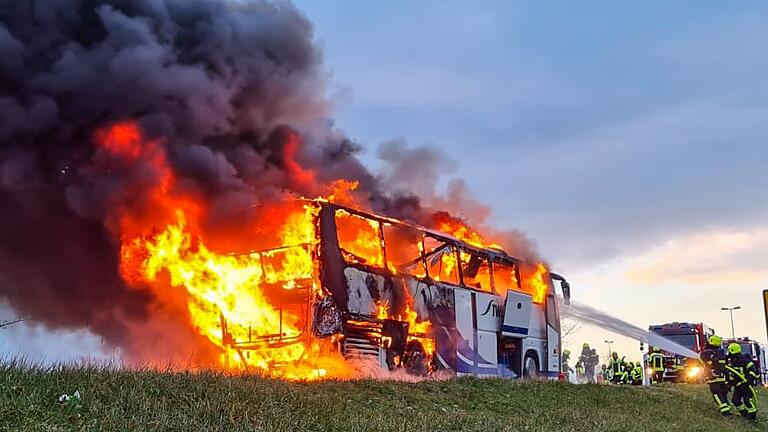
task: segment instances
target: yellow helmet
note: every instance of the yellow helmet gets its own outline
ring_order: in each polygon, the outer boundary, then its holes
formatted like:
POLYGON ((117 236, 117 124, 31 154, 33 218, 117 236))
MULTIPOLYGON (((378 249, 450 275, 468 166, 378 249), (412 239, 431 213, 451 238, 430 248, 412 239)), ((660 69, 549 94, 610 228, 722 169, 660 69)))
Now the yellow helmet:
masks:
POLYGON ((588 343, 584 343, 583 346, 583 348, 589 348, 589 344, 588 343))
POLYGON ((708 339, 708 344, 712 346, 716 346, 718 347, 722 345, 722 339, 720 336, 716 335, 711 335, 708 339))
POLYGON ((566 349, 564 351, 563 349, 563 354, 569 355, 570 354, 570 350, 566 349))
POLYGON ((741 354, 742 352, 741 345, 738 345, 740 344, 734 342, 728 345, 728 350, 729 354, 734 354, 732 355, 741 354))

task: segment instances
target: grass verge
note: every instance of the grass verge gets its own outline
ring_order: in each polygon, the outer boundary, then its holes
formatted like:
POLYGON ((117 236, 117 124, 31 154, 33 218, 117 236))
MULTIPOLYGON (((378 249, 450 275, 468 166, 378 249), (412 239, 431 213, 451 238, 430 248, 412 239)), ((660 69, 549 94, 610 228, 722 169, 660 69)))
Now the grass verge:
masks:
POLYGON ((165 373, 156 371, 127 371, 81 366, 65 366, 48 368, 24 366, 12 362, 0 365, 0 430, 59 431, 79 430, 132 431, 202 431, 473 431, 666 431, 768 431, 768 391, 761 390, 760 423, 752 424, 738 417, 722 418, 716 411, 705 385, 668 385, 652 388, 576 385, 552 382, 513 382, 504 380, 464 378, 442 381, 405 382, 367 380, 344 382, 292 383, 252 376, 233 376, 204 372, 165 373), (81 392, 82 398, 78 403, 59 403, 59 395, 81 392))

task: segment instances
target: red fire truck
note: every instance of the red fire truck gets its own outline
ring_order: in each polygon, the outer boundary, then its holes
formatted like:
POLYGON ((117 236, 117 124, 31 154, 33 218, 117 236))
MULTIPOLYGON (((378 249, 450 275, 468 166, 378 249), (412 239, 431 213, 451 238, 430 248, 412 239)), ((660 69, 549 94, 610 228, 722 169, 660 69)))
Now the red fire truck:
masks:
MULTIPOLYGON (((673 322, 664 324, 649 326, 649 332, 657 334, 673 342, 699 353, 706 346, 708 337, 714 334, 714 330, 702 323, 673 322)), ((665 370, 663 376, 663 381, 678 382, 701 382, 703 378, 702 370, 696 359, 688 359, 680 355, 663 351, 665 358, 665 370)), ((649 345, 649 349, 654 348, 649 345)))
POLYGON ((751 357, 755 365, 758 367, 762 385, 768 386, 768 359, 766 359, 766 347, 758 342, 747 337, 731 339, 724 339, 723 344, 724 350, 731 343, 738 343, 742 349, 742 353, 751 357))

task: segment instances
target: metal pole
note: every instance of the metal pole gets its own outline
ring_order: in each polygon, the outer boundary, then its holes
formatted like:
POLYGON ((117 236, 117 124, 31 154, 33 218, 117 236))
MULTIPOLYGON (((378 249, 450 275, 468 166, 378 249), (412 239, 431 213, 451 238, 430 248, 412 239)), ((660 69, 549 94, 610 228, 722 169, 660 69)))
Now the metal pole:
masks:
POLYGON ((733 308, 731 308, 730 310, 729 308, 731 322, 732 332, 732 339, 736 340, 735 339, 735 331, 733 317, 733 308))
POLYGON ((611 345, 614 341, 607 340, 603 341, 608 345, 609 356, 609 360, 612 356, 611 347, 611 345))
POLYGON ((721 307, 721 310, 725 311, 729 311, 730 315, 731 324, 732 332, 732 339, 735 340, 735 330, 733 316, 733 312, 734 310, 738 310, 742 307, 738 306, 733 306, 735 307, 721 307))

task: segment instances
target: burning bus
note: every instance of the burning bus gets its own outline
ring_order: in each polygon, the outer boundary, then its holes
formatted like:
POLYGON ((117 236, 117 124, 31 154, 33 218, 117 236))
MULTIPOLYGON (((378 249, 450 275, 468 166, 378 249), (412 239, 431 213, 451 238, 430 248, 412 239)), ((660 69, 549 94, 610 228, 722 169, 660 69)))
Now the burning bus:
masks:
MULTIPOLYGON (((557 282, 566 301, 571 297, 568 282, 539 263, 528 263, 508 255, 499 246, 482 244, 477 236, 456 236, 336 204, 322 199, 295 201, 285 219, 286 223, 269 248, 223 257, 220 263, 212 264, 210 255, 200 258, 203 269, 175 269, 174 259, 185 242, 183 221, 166 233, 136 244, 144 250, 144 269, 154 272, 165 269, 192 293, 198 292, 202 300, 189 303, 194 324, 224 351, 223 362, 229 367, 250 367, 283 377, 309 379, 326 376, 343 376, 344 363, 360 362, 387 370, 403 370, 419 376, 442 370, 452 374, 513 377, 560 376, 560 322, 554 282, 557 282), (211 276, 226 266, 229 281, 211 276), (205 283, 191 279, 208 272, 205 283), (228 284, 238 293, 226 292, 228 284), (207 291, 198 287, 208 283, 207 291)), ((198 244, 194 253, 210 253, 198 244)))

